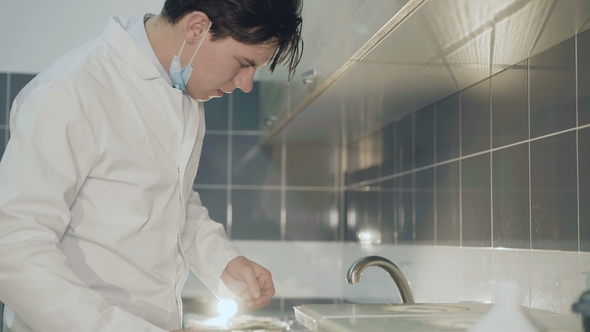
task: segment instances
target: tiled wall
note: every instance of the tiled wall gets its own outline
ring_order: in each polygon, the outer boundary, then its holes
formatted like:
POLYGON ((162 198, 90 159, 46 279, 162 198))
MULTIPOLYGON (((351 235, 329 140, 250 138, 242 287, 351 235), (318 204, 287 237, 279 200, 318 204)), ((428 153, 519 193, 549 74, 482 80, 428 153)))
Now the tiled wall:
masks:
POLYGON ((495 247, 568 251, 590 251, 590 149, 590 31, 586 31, 504 71, 402 119, 379 131, 350 144, 347 177, 347 206, 346 239, 354 242, 364 230, 380 230, 382 243, 403 243, 471 247, 495 247))
POLYGON ((291 142, 288 137, 262 148, 257 145, 266 133, 263 125, 259 124, 259 84, 255 83, 253 91, 247 94, 239 91, 205 103, 207 128, 201 161, 194 187, 200 194, 213 219, 224 224, 231 238, 239 240, 334 241, 339 239, 341 221, 338 214, 339 190, 336 186, 338 159, 334 146, 291 142))
POLYGON ((12 102, 20 90, 31 80, 36 76, 29 74, 7 73, 0 73, 0 156, 2 156, 6 145, 10 136, 9 129, 9 112, 12 102))

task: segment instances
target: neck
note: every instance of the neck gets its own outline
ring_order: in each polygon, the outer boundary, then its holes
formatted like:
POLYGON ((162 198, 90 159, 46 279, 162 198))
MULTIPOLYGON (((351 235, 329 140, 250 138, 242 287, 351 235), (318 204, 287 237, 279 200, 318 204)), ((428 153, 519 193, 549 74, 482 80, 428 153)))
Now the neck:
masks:
POLYGON ((179 26, 168 23, 167 20, 160 15, 157 16, 150 18, 145 24, 146 31, 148 38, 153 50, 162 66, 168 71, 175 53, 179 51, 184 41, 178 37, 183 35, 178 30, 179 26))

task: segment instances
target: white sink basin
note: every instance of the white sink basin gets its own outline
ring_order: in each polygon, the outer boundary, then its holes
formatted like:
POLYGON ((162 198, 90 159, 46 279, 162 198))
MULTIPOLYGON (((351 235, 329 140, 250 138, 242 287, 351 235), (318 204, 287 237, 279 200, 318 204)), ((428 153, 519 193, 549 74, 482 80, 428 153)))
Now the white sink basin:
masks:
POLYGON ((383 310, 398 313, 430 314, 458 313, 467 311, 471 310, 467 307, 432 304, 395 304, 382 307, 383 310))
MULTIPOLYGON (((313 332, 409 332, 416 331, 427 332, 431 331, 464 332, 492 308, 492 304, 476 303, 442 304, 423 303, 425 304, 338 304, 304 305, 294 307, 297 320, 313 332)), ((547 311, 523 307, 524 311, 531 316, 534 321, 548 332, 582 332, 581 320, 578 316, 563 315, 547 311)))

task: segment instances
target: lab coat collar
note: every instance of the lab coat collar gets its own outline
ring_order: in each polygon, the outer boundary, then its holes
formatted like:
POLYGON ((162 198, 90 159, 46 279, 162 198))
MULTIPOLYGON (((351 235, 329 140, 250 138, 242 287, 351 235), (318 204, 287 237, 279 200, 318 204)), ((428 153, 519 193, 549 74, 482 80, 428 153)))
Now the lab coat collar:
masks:
MULTIPOLYGON (((130 27, 135 21, 120 17, 111 17, 104 30, 102 36, 102 38, 116 50, 138 73, 143 79, 148 80, 155 79, 162 76, 149 58, 126 31, 126 28, 130 27)), ((137 18, 142 19, 143 17, 137 18)))

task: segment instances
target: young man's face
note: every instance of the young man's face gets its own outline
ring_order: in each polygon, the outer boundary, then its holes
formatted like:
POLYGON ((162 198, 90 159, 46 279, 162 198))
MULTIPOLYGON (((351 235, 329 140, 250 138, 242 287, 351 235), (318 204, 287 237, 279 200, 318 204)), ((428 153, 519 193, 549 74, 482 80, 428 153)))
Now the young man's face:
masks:
POLYGON ((247 45, 236 41, 230 37, 214 41, 207 37, 197 54, 192 64, 193 72, 187 85, 187 90, 190 96, 196 99, 204 101, 217 97, 221 97, 225 93, 231 93, 236 87, 245 92, 251 92, 253 85, 253 80, 256 69, 268 63, 275 50, 275 46, 263 44, 259 45, 247 45))

